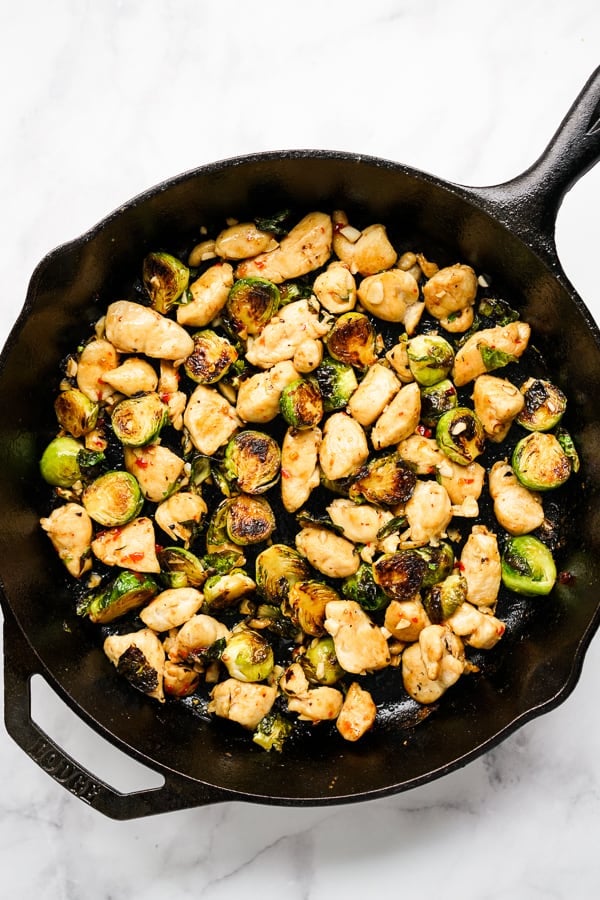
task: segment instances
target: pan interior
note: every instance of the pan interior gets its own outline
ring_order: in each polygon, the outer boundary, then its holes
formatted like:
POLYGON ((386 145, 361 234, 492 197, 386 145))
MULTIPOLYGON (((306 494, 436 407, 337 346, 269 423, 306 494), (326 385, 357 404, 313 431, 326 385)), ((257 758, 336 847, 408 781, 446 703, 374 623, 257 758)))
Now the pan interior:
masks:
POLYGON ((524 719, 560 701, 575 685, 585 649, 598 623, 596 587, 600 578, 600 525, 597 499, 600 477, 600 432, 596 410, 600 387, 599 336, 584 305, 521 240, 481 209, 469 193, 394 164, 339 154, 294 153, 266 155, 218 164, 184 175, 130 203, 82 238, 48 256, 34 273, 25 309, 4 350, 0 378, 2 402, 0 438, 0 573, 6 606, 24 632, 47 677, 80 715, 134 756, 165 771, 172 770, 196 780, 245 797, 282 803, 323 803, 357 799, 402 790, 443 773, 482 752, 524 719), (378 729, 358 745, 349 745, 329 731, 314 729, 308 738, 282 755, 264 753, 224 723, 216 727, 180 704, 158 705, 136 693, 119 678, 101 650, 97 632, 75 616, 62 569, 37 523, 43 511, 38 471, 39 455, 55 428, 52 410, 59 363, 85 335, 110 301, 119 299, 149 249, 185 247, 204 225, 214 234, 230 215, 240 220, 288 207, 296 218, 312 209, 345 209, 357 227, 383 221, 397 249, 416 249, 443 263, 467 262, 491 277, 499 292, 534 327, 534 341, 554 378, 570 399, 567 425, 581 452, 583 470, 568 499, 575 527, 558 565, 573 576, 549 597, 515 607, 513 615, 525 619, 524 638, 499 644, 480 675, 463 679, 424 722, 415 707, 387 700, 378 729))

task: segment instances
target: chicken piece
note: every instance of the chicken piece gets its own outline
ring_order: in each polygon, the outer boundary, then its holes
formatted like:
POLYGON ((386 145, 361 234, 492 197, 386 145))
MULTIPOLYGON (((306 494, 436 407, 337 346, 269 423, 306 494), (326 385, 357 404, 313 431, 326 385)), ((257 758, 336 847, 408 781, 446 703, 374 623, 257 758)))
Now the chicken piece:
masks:
POLYGON ((121 635, 115 634, 106 638, 103 647, 105 654, 123 676, 137 689, 160 702, 164 702, 163 678, 164 674, 165 654, 162 644, 156 634, 147 627, 137 632, 121 635))
POLYGON ((316 723, 322 721, 332 720, 337 718, 343 706, 343 694, 335 688, 324 686, 309 689, 304 694, 295 694, 288 699, 288 708, 290 712, 298 713, 301 720, 308 720, 316 723))
POLYGON ((145 517, 139 517, 120 527, 108 529, 98 533, 96 537, 91 543, 92 552, 100 561, 109 566, 117 566, 139 572, 152 573, 160 573, 160 567, 156 554, 156 542, 152 519, 145 517))
POLYGON ((392 635, 396 639, 406 643, 412 642, 418 639, 420 632, 431 623, 420 599, 417 595, 414 599, 402 601, 392 599, 385 610, 384 626, 392 635))
POLYGON ((337 729, 344 739, 351 742, 357 741, 373 726, 376 716, 377 708, 370 693, 359 685, 358 682, 352 682, 347 692, 340 712, 337 718, 336 725, 337 729))
POLYGON ((476 461, 472 462, 465 466, 458 464, 450 459, 440 450, 440 461, 436 467, 438 481, 447 491, 452 505, 461 505, 468 497, 478 500, 482 492, 485 476, 485 468, 476 461))
POLYGON ((213 455, 219 448, 225 444, 233 434, 242 424, 233 406, 214 388, 199 384, 194 390, 187 404, 183 418, 184 424, 188 431, 193 444, 198 451, 207 456, 213 455))
POLYGON ((232 260, 241 260, 254 257, 261 253, 275 249, 278 245, 271 232, 261 230, 252 222, 245 222, 232 225, 221 231, 214 242, 214 252, 221 258, 232 260))
POLYGON ((356 472, 368 459, 369 451, 366 435, 360 424, 350 416, 343 412, 338 412, 332 414, 326 421, 323 432, 323 438, 319 451, 319 462, 324 476, 331 481, 347 477, 356 472))
POLYGON ((49 516, 40 520, 41 527, 48 535, 59 558, 73 577, 79 579, 92 568, 91 545, 93 534, 93 528, 91 520, 85 508, 77 503, 69 502, 53 510, 49 516))
POLYGON ((318 454, 322 438, 321 430, 317 427, 302 430, 288 429, 283 439, 281 453, 281 496, 284 507, 288 512, 293 513, 302 507, 308 498, 312 490, 320 484, 320 475, 318 463, 318 454))
POLYGON ((393 518, 393 514, 388 510, 384 510, 368 504, 358 503, 345 498, 336 498, 326 509, 334 525, 341 529, 344 537, 353 543, 368 544, 376 542, 378 534, 382 527, 393 518))
POLYGON ((277 687, 261 683, 241 682, 234 678, 229 678, 216 684, 211 693, 211 700, 208 706, 208 712, 237 723, 248 729, 255 729, 261 720, 270 712, 277 695, 277 687))
POLYGON ((371 434, 371 439, 373 446, 376 450, 398 443, 411 435, 419 423, 421 408, 421 396, 418 384, 414 382, 402 387, 375 422, 371 434))
POLYGON ((489 490, 494 503, 494 513, 499 524, 512 535, 520 535, 529 533, 539 527, 543 522, 545 517, 542 500, 539 494, 531 491, 519 482, 511 466, 505 461, 498 461, 492 467, 489 474, 489 490))
POLYGON ((355 280, 347 265, 338 261, 333 261, 315 280, 313 286, 314 293, 322 307, 332 314, 339 315, 353 310, 356 304, 357 297, 355 280))
POLYGON ((407 349, 408 345, 406 340, 401 340, 390 349, 384 356, 402 383, 410 383, 415 381, 414 376, 410 368, 407 349))
POLYGON ((306 297, 286 305, 269 320, 257 337, 248 337, 246 356, 248 362, 260 368, 267 369, 284 360, 291 360, 302 343, 308 339, 319 339, 329 331, 329 325, 319 319, 318 307, 306 297))
POLYGON ((495 442, 502 442, 506 437, 513 421, 523 409, 525 401, 524 396, 518 388, 506 379, 484 374, 477 377, 474 384, 473 396, 474 408, 488 438, 495 442))
POLYGON ((380 627, 375 624, 355 601, 345 600, 332 600, 326 606, 325 630, 333 637, 336 656, 341 667, 350 674, 362 674, 387 667, 390 663, 391 659, 387 641, 380 627))
POLYGON ((460 561, 460 569, 467 583, 467 600, 476 606, 492 607, 496 602, 501 582, 501 564, 496 535, 491 532, 483 525, 474 525, 462 551, 460 561))
POLYGON ((489 650, 496 645, 505 632, 506 628, 505 624, 493 615, 484 613, 468 602, 464 602, 458 608, 445 622, 455 634, 465 639, 466 644, 477 649, 489 650))
POLYGON ((291 361, 287 360, 276 364, 270 369, 264 372, 257 373, 241 383, 238 392, 236 406, 237 415, 245 422, 264 423, 271 421, 279 415, 280 410, 279 403, 281 394, 284 388, 300 377, 291 361))
POLYGON ((154 516, 156 524, 173 540, 181 540, 187 549, 207 511, 207 505, 200 494, 184 491, 178 491, 158 505, 154 516))
POLYGON ((117 351, 110 341, 102 339, 98 339, 90 342, 83 348, 78 361, 76 378, 78 389, 94 402, 105 401, 114 394, 114 390, 105 379, 105 375, 118 368, 119 358, 117 351))
POLYGON ((421 546, 439 538, 444 534, 452 518, 452 511, 450 499, 446 490, 443 486, 433 481, 417 481, 412 496, 407 502, 404 509, 409 527, 409 536, 412 546, 421 546))
POLYGON ((203 614, 197 614, 188 619, 182 626, 175 637, 169 644, 169 658, 175 662, 196 662, 201 660, 203 653, 213 645, 217 640, 226 639, 229 635, 229 630, 223 623, 211 616, 203 614))
POLYGON ((176 663, 166 660, 164 669, 163 682, 163 686, 165 694, 176 698, 180 698, 188 696, 194 692, 199 684, 200 674, 196 670, 191 667, 176 663))
POLYGON ((295 369, 302 374, 307 374, 316 370, 321 363, 323 359, 324 350, 322 341, 314 338, 306 338, 297 347, 292 360, 295 369))
POLYGON ((289 665, 284 671, 279 681, 279 686, 284 693, 289 696, 294 695, 305 695, 311 687, 303 667, 297 662, 289 665))
POLYGON ((416 326, 424 307, 419 301, 419 289, 416 279, 408 272, 398 269, 387 269, 389 270, 371 275, 363 279, 358 289, 358 297, 361 304, 371 314, 384 321, 398 323, 404 323, 409 316, 411 323, 411 332, 416 326), (419 315, 415 315, 417 308, 419 315))
POLYGON ((104 374, 101 380, 116 391, 126 396, 130 396, 142 392, 151 392, 156 390, 158 383, 158 377, 156 371, 150 363, 138 357, 129 357, 120 365, 104 374))
POLYGON ((506 363, 511 359, 518 359, 525 351, 527 347, 531 330, 530 326, 526 322, 516 321, 504 326, 499 326, 479 331, 473 334, 457 352, 455 357, 452 377, 456 387, 462 386, 488 371, 491 365, 502 364, 503 359, 506 363), (496 361, 492 358, 496 355, 496 361))
POLYGON ((402 655, 402 673, 404 686, 411 697, 420 703, 429 704, 436 702, 448 688, 455 684, 465 670, 464 648, 461 640, 448 626, 436 625, 429 625, 421 631, 418 641, 406 648, 402 655))
POLYGON ((423 287, 423 295, 427 311, 433 316, 438 319, 444 328, 453 331, 465 331, 470 327, 473 321, 472 307, 475 301, 477 290, 477 278, 474 271, 469 265, 457 264, 440 269, 430 277, 423 287))
POLYGON ((146 626, 157 632, 164 632, 182 625, 198 612, 203 603, 203 594, 195 588, 187 587, 167 589, 156 596, 140 611, 139 616, 146 626))
POLYGON ((353 574, 357 571, 360 564, 360 558, 353 543, 325 528, 310 526, 304 528, 296 535, 295 542, 297 551, 305 556, 313 567, 326 576, 333 578, 343 578, 353 574))
POLYGON ((232 266, 228 263, 217 263, 204 271, 195 281, 190 284, 189 289, 192 299, 189 303, 177 305, 177 321, 179 325, 195 327, 203 327, 209 324, 223 309, 227 301, 230 289, 234 282, 232 266))
POLYGON ((305 216, 297 225, 292 228, 275 249, 258 255, 254 258, 240 263, 236 271, 236 278, 252 277, 266 278, 277 285, 287 280, 299 277, 323 266, 331 256, 332 242, 332 222, 330 216, 320 212, 312 212, 305 216))
POLYGON ((444 452, 440 450, 435 439, 426 437, 415 433, 400 442, 397 449, 401 459, 408 463, 417 475, 429 475, 434 473, 448 458, 444 452))
POLYGON ((333 250, 340 260, 348 266, 351 273, 366 276, 375 274, 393 266, 397 259, 397 253, 389 241, 385 227, 381 224, 374 224, 360 231, 349 225, 348 217, 345 212, 339 210, 334 212, 332 217, 334 226, 333 241, 333 250))
POLYGON ((151 502, 159 503, 169 496, 182 481, 185 473, 185 461, 167 447, 161 444, 151 444, 140 448, 126 447, 124 451, 124 459, 126 470, 135 476, 144 497, 151 502))
POLYGON ((191 354, 194 348, 193 339, 181 326, 152 309, 130 301, 117 301, 108 306, 105 321, 105 330, 106 336, 116 349, 125 353, 143 354, 152 358, 183 361, 191 354))
POLYGON ((354 419, 361 425, 365 427, 370 426, 383 412, 385 408, 401 388, 401 384, 393 371, 380 363, 375 363, 368 370, 365 376, 350 398, 348 405, 348 410, 354 419))

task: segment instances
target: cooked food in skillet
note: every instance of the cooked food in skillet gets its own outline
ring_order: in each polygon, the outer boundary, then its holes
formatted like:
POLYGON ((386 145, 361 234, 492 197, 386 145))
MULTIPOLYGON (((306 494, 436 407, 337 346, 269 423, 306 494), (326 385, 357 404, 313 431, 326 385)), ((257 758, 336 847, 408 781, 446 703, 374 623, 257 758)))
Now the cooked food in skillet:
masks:
POLYGON ((87 339, 68 357, 55 403, 58 430, 41 457, 41 475, 53 489, 49 510, 41 522, 72 581, 77 612, 97 625, 107 657, 133 686, 161 702, 188 698, 207 714, 247 730, 259 746, 280 751, 297 730, 329 721, 346 741, 357 741, 377 725, 377 680, 399 674, 398 690, 429 709, 460 679, 482 670, 482 652, 492 651, 507 632, 499 601, 508 609, 516 593, 532 602, 551 591, 558 576, 553 552, 559 540, 544 503, 579 469, 576 448, 562 423, 568 401, 532 349, 530 326, 502 299, 494 296, 486 278, 461 261, 440 265, 414 248, 395 247, 381 223, 357 229, 342 211, 310 213, 287 229, 284 217, 232 224, 193 247, 185 260, 169 252, 151 252, 140 263, 140 281, 127 299, 113 299, 87 339))

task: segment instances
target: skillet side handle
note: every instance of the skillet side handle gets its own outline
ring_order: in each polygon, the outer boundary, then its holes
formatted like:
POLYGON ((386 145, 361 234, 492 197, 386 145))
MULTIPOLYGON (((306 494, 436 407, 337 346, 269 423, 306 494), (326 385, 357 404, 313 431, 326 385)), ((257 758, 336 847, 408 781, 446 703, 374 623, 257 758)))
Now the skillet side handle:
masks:
POLYGON ((170 773, 164 775, 166 783, 158 788, 123 794, 96 777, 64 751, 35 723, 31 716, 31 676, 38 673, 31 664, 33 654, 20 629, 5 612, 4 627, 4 652, 5 658, 4 713, 6 730, 25 753, 59 784, 92 808, 113 819, 124 820, 137 818, 220 802, 228 799, 226 792, 201 785, 170 773))
POLYGON ((522 236, 535 249, 547 253, 553 262, 558 263, 554 241, 556 217, 564 196, 577 181, 600 160, 600 66, 589 79, 574 102, 543 153, 524 173, 505 183, 488 187, 475 188, 474 192, 480 197, 493 215, 522 236))

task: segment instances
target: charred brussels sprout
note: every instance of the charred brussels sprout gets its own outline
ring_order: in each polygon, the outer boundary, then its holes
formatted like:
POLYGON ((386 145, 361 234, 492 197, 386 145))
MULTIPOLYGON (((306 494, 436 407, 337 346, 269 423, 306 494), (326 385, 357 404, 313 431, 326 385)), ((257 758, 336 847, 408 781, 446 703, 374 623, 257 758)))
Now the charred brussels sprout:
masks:
POLYGON ((453 383, 448 379, 443 379, 437 383, 421 390, 421 420, 423 424, 429 427, 435 427, 443 414, 456 408, 458 404, 458 397, 456 389, 453 383))
POLYGON ((347 406, 350 398, 358 386, 358 381, 354 369, 350 365, 328 357, 323 360, 313 374, 319 386, 323 402, 324 412, 330 412, 343 409, 347 406))
POLYGON ((349 489, 349 496, 353 501, 362 499, 372 503, 392 506, 410 499, 417 481, 417 477, 410 467, 401 458, 396 452, 385 456, 373 459, 362 468, 349 489))
POLYGON ((253 734, 253 742, 269 753, 272 749, 280 753, 283 749, 286 741, 293 731, 293 724, 278 712, 269 712, 258 724, 253 734))
POLYGON ((559 441, 554 435, 537 431, 531 433, 517 443, 514 449, 512 459, 512 466, 519 481, 528 488, 535 491, 545 491, 555 489, 565 483, 571 474, 571 461, 565 452, 559 441))
POLYGON ((447 578, 451 573, 453 569, 455 560, 454 552, 450 544, 442 541, 435 545, 429 545, 415 549, 415 552, 425 560, 427 565, 422 584, 423 588, 431 587, 447 578))
POLYGON ((96 522, 106 527, 112 527, 124 525, 138 515, 142 508, 144 500, 140 487, 135 477, 126 471, 114 470, 102 475, 85 488, 82 497, 82 503, 90 517, 96 522))
POLYGON ((217 382, 228 372, 230 368, 238 359, 238 353, 235 347, 225 337, 219 336, 214 330, 206 329, 193 334, 194 349, 184 362, 184 369, 189 378, 197 383, 210 384, 217 382))
POLYGON ((161 549, 157 554, 161 570, 161 578, 170 588, 189 587, 200 588, 206 580, 208 573, 200 559, 193 553, 183 548, 174 546, 161 549))
POLYGON ((546 595, 553 589, 557 576, 556 567, 551 553, 547 546, 530 534, 510 538, 505 547, 501 561, 502 583, 511 591, 528 596, 546 595))
POLYGON ((67 488, 71 486, 80 479, 81 473, 78 458, 82 445, 72 437, 66 436, 60 436, 51 441, 43 452, 40 462, 40 471, 43 478, 47 483, 56 487, 67 488))
POLYGON ((225 647, 221 655, 221 660, 227 669, 230 676, 244 682, 257 682, 262 681, 268 677, 274 666, 274 655, 272 647, 262 635, 250 629, 243 628, 233 632, 226 642, 225 647))
POLYGON ((341 590, 345 597, 356 602, 366 611, 376 611, 384 608, 390 603, 390 598, 376 582, 374 576, 372 567, 366 563, 362 563, 356 573, 344 579, 341 590))
POLYGON ((323 401, 317 380, 310 378, 301 378, 295 380, 285 387, 280 396, 280 411, 285 421, 291 426, 298 429, 303 429, 315 426, 321 421, 324 411, 323 401))
POLYGON ((410 370, 418 384, 426 387, 434 385, 446 378, 452 367, 454 360, 454 352, 452 346, 441 335, 429 334, 422 334, 410 339, 407 345, 407 352, 410 370))
POLYGON ((534 378, 530 378, 520 388, 524 398, 524 406, 516 419, 517 423, 529 431, 549 431, 557 425, 565 412, 567 401, 565 396, 559 388, 547 380, 534 378))
POLYGON ((307 580, 303 581, 296 581, 290 588, 286 604, 284 604, 284 612, 290 611, 292 620, 307 634, 314 636, 318 636, 324 633, 325 609, 328 602, 340 599, 336 591, 327 584, 314 580, 307 580))
POLYGON ((303 557, 294 549, 283 544, 273 544, 257 555, 255 566, 255 578, 258 590, 267 602, 278 605, 287 601, 291 586, 298 581, 307 581, 310 577, 310 571, 303 557))
POLYGON ((249 494, 261 494, 275 485, 279 477, 281 460, 281 453, 278 443, 270 436, 257 430, 244 430, 235 435, 227 444, 224 457, 223 472, 226 481, 239 491, 249 494))
POLYGON ((146 256, 143 263, 142 277, 145 288, 150 298, 151 305, 157 312, 165 314, 174 306, 188 286, 189 280, 189 270, 185 264, 170 254, 163 252, 153 252, 146 256))
POLYGON ((280 300, 280 293, 278 287, 269 280, 255 277, 248 277, 235 281, 229 292, 225 310, 228 321, 234 330, 244 339, 249 335, 257 335, 277 310, 280 300))
POLYGON ((79 438, 91 431, 97 424, 99 409, 98 404, 89 399, 84 393, 75 388, 71 388, 61 392, 56 398, 54 406, 57 419, 61 427, 75 438, 79 438))
POLYGON ((334 643, 332 637, 326 636, 314 640, 309 646, 300 661, 307 678, 311 683, 332 686, 341 679, 345 673, 337 659, 334 643))
POLYGON ((411 599, 421 589, 427 569, 427 561, 414 549, 403 549, 395 552, 384 554, 373 565, 373 572, 374 580, 389 598, 401 601, 411 599))
POLYGON ((111 415, 111 422, 113 430, 116 436, 123 445, 133 447, 142 447, 156 439, 168 420, 168 409, 156 392, 148 392, 125 399, 116 404, 111 415))
POLYGON ((377 357, 376 347, 377 343, 377 337, 374 327, 366 315, 356 312, 349 312, 339 316, 325 338, 325 342, 330 356, 339 361, 362 371, 366 369, 376 361, 377 357))
POLYGON ((457 407, 443 414, 438 421, 436 428, 436 441, 441 450, 455 463, 466 466, 475 460, 483 451, 485 440, 485 433, 481 423, 474 411, 467 407, 457 407))
POLYGON ((92 622, 99 624, 107 624, 146 604, 161 591, 156 581, 149 575, 130 571, 123 571, 106 586, 100 589, 91 591, 84 595, 77 606, 77 615, 87 615, 92 622))
POLYGON ((225 522, 228 538, 236 544, 243 546, 263 542, 271 535, 275 527, 275 518, 272 510, 266 499, 250 495, 240 494, 225 501, 225 522))
POLYGON ((439 624, 449 618, 467 599, 467 581, 459 572, 451 574, 442 581, 432 586, 423 596, 423 605, 432 624, 439 624))

